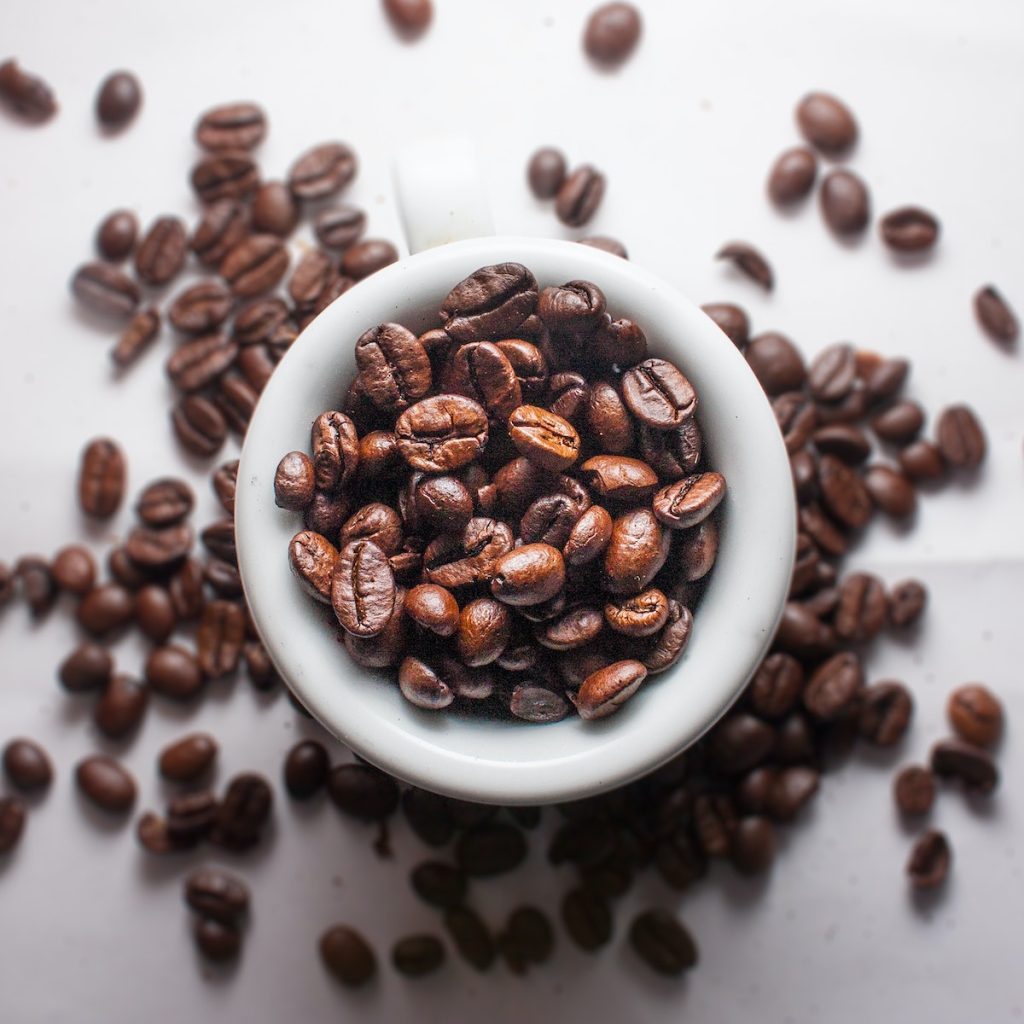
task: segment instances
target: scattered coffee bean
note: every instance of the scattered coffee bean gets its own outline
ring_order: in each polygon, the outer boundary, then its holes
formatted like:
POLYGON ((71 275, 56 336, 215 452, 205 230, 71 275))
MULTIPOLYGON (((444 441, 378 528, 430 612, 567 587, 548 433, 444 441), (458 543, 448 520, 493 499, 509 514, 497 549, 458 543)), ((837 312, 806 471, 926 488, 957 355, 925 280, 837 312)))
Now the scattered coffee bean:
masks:
POLYGON ((135 361, 157 336, 160 326, 160 315, 152 308, 136 313, 122 333, 111 353, 112 361, 120 368, 125 368, 135 361))
POLYGON ((53 770, 49 757, 40 745, 30 739, 17 738, 8 742, 3 750, 2 759, 3 767, 9 781, 19 789, 27 791, 44 789, 49 786, 53 776, 53 770))
POLYGON ((208 733, 191 733, 165 747, 159 755, 158 766, 160 774, 166 779, 177 782, 189 782, 194 781, 205 773, 215 760, 218 750, 217 742, 208 733))
POLYGON ((570 227, 581 227, 591 220, 600 204, 606 187, 606 179, 602 174, 588 163, 577 168, 566 177, 558 189, 555 198, 555 211, 560 221, 570 227))
POLYGON ((166 284, 182 270, 187 254, 187 235, 183 222, 177 217, 165 216, 157 219, 142 238, 134 256, 134 266, 139 277, 147 284, 158 286, 166 284))
POLYGON ((901 770, 895 778, 893 789, 894 800, 900 813, 910 816, 920 816, 926 814, 933 806, 935 794, 935 779, 933 773, 926 767, 919 765, 909 765, 901 770))
POLYGON ((942 885, 948 874, 952 858, 951 848, 945 834, 936 830, 928 830, 915 842, 908 860, 906 869, 914 889, 930 889, 942 885))
POLYGON ((444 945, 434 936, 425 934, 408 936, 395 943, 392 952, 392 962, 398 972, 408 977, 420 977, 438 970, 443 965, 445 958, 444 945))
POLYGON ((879 229, 884 242, 894 251, 906 253, 916 253, 932 249, 938 238, 940 230, 939 222, 931 213, 918 207, 908 206, 893 211, 884 216, 879 223, 879 229))
POLYGON ((901 682, 885 681, 873 684, 865 688, 861 695, 859 722, 860 734, 875 745, 885 747, 894 745, 903 737, 909 725, 913 710, 913 702, 910 693, 901 682))
POLYGON ((941 740, 933 746, 931 753, 931 769, 938 777, 959 780, 970 791, 985 794, 991 793, 998 785, 999 777, 994 761, 986 750, 964 741, 956 739, 941 740))
POLYGON ((916 622, 924 610, 927 599, 927 593, 922 584, 915 580, 908 580, 897 584, 892 588, 889 598, 889 620, 894 626, 901 627, 909 626, 916 622))
POLYGON ((43 79, 21 68, 16 60, 9 59, 0 64, 0 102, 12 113, 27 122, 37 124, 47 121, 55 115, 58 109, 57 103, 51 88, 43 79))
POLYGON ((862 180, 850 170, 832 170, 821 181, 820 198, 822 213, 829 228, 838 235, 847 236, 859 234, 867 225, 870 218, 870 201, 868 191, 862 180))
POLYGON ((288 184, 294 196, 300 200, 315 200, 327 198, 335 194, 351 181, 355 175, 357 167, 356 157, 352 150, 343 143, 324 143, 307 152, 294 163, 288 174, 288 184))
POLYGON ((805 96, 798 105, 796 115, 798 127, 808 142, 830 157, 840 156, 852 147, 857 140, 858 128, 852 112, 841 100, 827 93, 814 92, 805 96))
POLYGON ((122 765, 112 758, 105 755, 92 755, 79 762, 76 771, 76 782, 82 793, 97 807, 111 814, 123 814, 130 810, 136 798, 136 786, 132 777, 122 765))
POLYGON ((193 928, 194 939, 199 950, 208 959, 215 962, 222 962, 233 959, 239 954, 241 946, 241 935, 237 928, 231 925, 227 925, 208 917, 198 917, 195 922, 193 928))
POLYGON ((265 137, 267 126, 266 116, 260 107, 250 102, 238 102, 212 108, 204 113, 196 123, 194 135, 197 143, 203 148, 211 152, 219 150, 248 150, 256 147, 265 137))
POLYGON ((95 560, 88 549, 80 545, 70 545, 61 549, 55 554, 51 567, 54 582, 63 591, 81 596, 91 590, 95 582, 97 572, 95 560))
POLYGON ((721 247, 714 258, 728 260, 746 276, 765 289, 769 291, 774 287, 774 276, 771 266, 765 258, 757 249, 745 242, 730 242, 721 247))
POLYGON ((199 693, 205 683, 202 671, 195 656, 188 650, 176 644, 171 644, 155 648, 148 657, 145 664, 145 678, 155 692, 163 696, 182 701, 191 699, 199 693))
POLYGON ((80 693, 105 687, 111 676, 113 668, 113 658, 105 648, 89 641, 78 646, 62 663, 58 671, 58 676, 61 683, 69 692, 80 693))
POLYGON ((134 119, 141 105, 142 99, 141 85, 135 75, 124 70, 110 74, 102 83, 96 99, 96 115, 101 125, 108 130, 120 130, 134 119))
POLYGON ((366 983, 375 975, 377 968, 376 957, 372 949, 358 932, 344 925, 335 925, 324 932, 319 939, 320 956, 327 970, 336 978, 349 987, 357 987, 366 983))
POLYGON ((938 446, 946 463, 957 468, 968 469, 977 468, 985 459, 987 444, 984 432, 974 412, 967 405, 955 405, 945 409, 939 416, 936 431, 938 446))
POLYGON ((963 740, 979 746, 991 747, 998 741, 1003 729, 1003 709, 1001 703, 989 689, 980 683, 963 684, 951 693, 947 706, 947 715, 954 730, 963 740))
POLYGON ((127 675, 116 674, 112 676, 93 712, 94 721, 101 732, 110 739, 121 739, 137 729, 145 713, 148 703, 148 690, 144 682, 127 675))
POLYGON ((432 0, 383 0, 383 5, 386 13, 395 29, 405 35, 412 37, 417 36, 424 32, 429 25, 433 15, 433 7, 432 0))
POLYGON ((243 773, 234 777, 229 783, 222 800, 216 810, 216 817, 210 837, 215 844, 236 852, 243 852, 258 844, 267 821, 272 811, 273 793, 267 781, 256 773, 243 773))
POLYGON ((108 316, 124 318, 130 316, 135 310, 140 300, 139 286, 123 272, 107 263, 94 262, 82 265, 75 273, 71 282, 71 290, 78 301, 93 311, 108 316))
POLYGON ((220 200, 246 200, 258 186, 259 178, 257 166, 248 151, 235 149, 223 149, 203 157, 193 170, 191 176, 191 184, 201 202, 210 205, 220 200))
POLYGON ((496 952, 494 939, 484 922, 474 911, 466 907, 453 907, 446 910, 443 918, 444 924, 457 950, 464 960, 480 972, 488 970, 494 962, 496 952))
MULTIPOLYGON (((21 799, 15 796, 2 796, 0 800, 0 855, 6 854, 15 848, 20 841, 23 833, 26 815, 25 805, 21 799)), ((0 76, 2 76, 2 67, 0 67, 0 76)))
POLYGON ((325 785, 330 768, 330 764, 327 752, 322 744, 314 740, 305 740, 298 743, 289 751, 284 764, 284 782, 289 795, 296 799, 304 800, 313 796, 325 785))
POLYGON ((610 909, 606 901, 594 892, 586 888, 576 888, 569 891, 564 898, 561 906, 562 920, 568 934, 578 947, 586 952, 594 952, 609 942, 613 931, 613 923, 610 909))
POLYGON ((1017 317, 1004 298, 993 285, 986 285, 975 292, 974 305, 975 314, 981 326, 992 339, 1006 345, 1014 344, 1019 334, 1019 323, 1017 317))
POLYGON ((98 253, 102 258, 114 262, 121 262, 133 251, 138 236, 139 226, 137 217, 133 212, 121 209, 114 211, 105 218, 98 227, 95 240, 98 253))
POLYGON ((222 869, 213 867, 202 867, 191 873, 186 879, 184 895, 186 904, 197 913, 227 926, 236 925, 249 912, 250 894, 247 886, 242 879, 222 869))
POLYGON ((589 57, 600 64, 615 65, 622 63, 631 55, 637 44, 641 33, 641 17, 636 7, 629 3, 615 2, 603 5, 592 13, 586 24, 583 42, 585 51, 589 57))
POLYGON ((567 164, 564 156, 559 150, 549 147, 545 147, 536 151, 530 159, 527 169, 527 179, 531 190, 535 197, 542 200, 555 198, 567 175, 567 164))
POLYGON ((394 813, 399 801, 399 790, 394 780, 376 768, 365 764, 343 764, 334 766, 327 778, 328 794, 335 806, 346 814, 359 820, 370 823, 382 821, 394 813))
POLYGON ((813 152, 805 147, 794 147, 781 154, 774 163, 769 174, 767 185, 768 194, 772 201, 781 206, 789 205, 807 196, 813 187, 817 172, 817 160, 813 152))

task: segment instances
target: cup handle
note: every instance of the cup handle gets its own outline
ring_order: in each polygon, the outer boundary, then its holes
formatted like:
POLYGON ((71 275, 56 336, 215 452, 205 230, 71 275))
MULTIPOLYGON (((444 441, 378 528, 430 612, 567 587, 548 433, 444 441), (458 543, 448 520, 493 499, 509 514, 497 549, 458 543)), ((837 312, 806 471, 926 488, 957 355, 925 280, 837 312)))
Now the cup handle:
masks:
POLYGON ((467 138, 439 138, 420 141, 401 150, 395 160, 394 175, 398 208, 409 250, 413 253, 462 239, 493 235, 495 231, 475 149, 467 138))

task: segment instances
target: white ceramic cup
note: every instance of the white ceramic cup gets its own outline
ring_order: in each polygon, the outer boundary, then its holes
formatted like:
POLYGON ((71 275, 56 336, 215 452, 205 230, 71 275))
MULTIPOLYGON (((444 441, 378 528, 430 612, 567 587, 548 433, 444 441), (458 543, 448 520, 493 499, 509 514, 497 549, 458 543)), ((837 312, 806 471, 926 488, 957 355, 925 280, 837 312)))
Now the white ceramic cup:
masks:
MULTIPOLYGON (((238 473, 235 517, 240 570, 249 606, 268 653, 288 686, 323 726, 368 761, 411 784, 463 799, 499 804, 536 804, 574 800, 620 785, 654 769, 698 739, 733 704, 767 650, 786 600, 795 547, 795 509, 789 462, 770 405, 742 356, 711 320, 667 282, 628 261, 573 242, 497 235, 445 244, 401 259, 345 292, 302 332, 276 369, 249 425, 238 473), (693 383, 699 395, 697 415, 709 464, 725 475, 729 489, 720 510, 721 538, 718 558, 696 612, 690 641, 681 659, 667 672, 651 677, 615 715, 591 723, 572 714, 561 722, 541 726, 418 709, 402 697, 392 674, 369 672, 348 659, 330 608, 310 600, 289 571, 288 541, 302 526, 298 516, 274 506, 273 479, 278 460, 289 450, 308 450, 311 422, 321 411, 337 408, 355 371, 354 342, 369 326, 396 320, 417 331, 438 325, 437 309, 451 287, 480 266, 509 261, 525 263, 543 286, 581 278, 594 281, 605 293, 609 312, 635 320, 646 332, 651 353, 673 360, 693 383)), ((410 238, 445 237, 435 206, 415 208, 415 188, 399 181, 410 238)), ((461 217, 462 225, 486 223, 486 211, 461 217)))

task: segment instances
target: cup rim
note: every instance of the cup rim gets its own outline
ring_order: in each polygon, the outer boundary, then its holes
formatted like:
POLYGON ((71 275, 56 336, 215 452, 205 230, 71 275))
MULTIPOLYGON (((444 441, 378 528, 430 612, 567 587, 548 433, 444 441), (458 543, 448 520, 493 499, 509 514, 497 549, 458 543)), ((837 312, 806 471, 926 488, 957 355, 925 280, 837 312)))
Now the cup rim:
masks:
POLYGON ((329 731, 366 760, 409 783, 462 799, 497 804, 540 804, 583 798, 648 773, 696 741, 725 713, 745 687, 771 642, 787 598, 795 548, 796 516, 788 456, 766 396, 738 350, 699 308, 661 277, 618 257, 574 242, 514 236, 495 236, 455 242, 400 259, 344 293, 302 331, 271 376, 250 423, 239 462, 235 511, 239 569, 254 623, 278 672, 304 706, 329 731), (738 465, 739 479, 728 479, 720 554, 708 590, 695 612, 693 634, 683 657, 666 673, 650 677, 635 697, 616 714, 598 722, 534 726, 518 723, 471 724, 410 706, 397 691, 384 693, 377 675, 353 663, 289 572, 283 537, 302 528, 300 520, 273 505, 272 481, 277 462, 288 449, 308 444, 308 424, 326 406, 299 409, 292 397, 305 389, 333 387, 338 402, 346 383, 331 364, 340 337, 346 345, 374 323, 401 318, 417 289, 428 289, 438 303, 451 286, 482 264, 521 261, 548 283, 535 266, 552 262, 565 269, 565 277, 594 279, 609 296, 609 308, 620 312, 619 292, 632 297, 624 304, 651 310, 650 322, 671 322, 685 342, 692 367, 683 366, 703 399, 708 388, 730 396, 730 403, 698 407, 709 446, 738 465), (502 740, 498 727, 519 731, 520 740, 502 740), (722 597, 724 581, 735 587, 727 605, 722 597), (305 441, 296 437, 297 424, 304 424, 305 441))

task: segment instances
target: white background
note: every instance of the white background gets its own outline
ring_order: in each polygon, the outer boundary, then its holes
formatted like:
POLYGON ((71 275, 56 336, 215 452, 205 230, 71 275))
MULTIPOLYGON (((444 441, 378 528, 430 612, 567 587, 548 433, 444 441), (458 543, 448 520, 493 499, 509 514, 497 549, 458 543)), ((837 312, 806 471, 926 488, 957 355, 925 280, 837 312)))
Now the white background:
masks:
MULTIPOLYGON (((58 119, 36 129, 0 117, 0 559, 123 534, 131 513, 98 530, 80 521, 72 487, 78 452, 89 437, 109 433, 128 450, 133 490, 157 474, 194 472, 206 517, 214 508, 199 465, 186 466, 170 436, 162 364, 168 340, 120 381, 109 370, 110 334, 71 307, 66 280, 90 251, 93 226, 115 205, 135 207, 145 223, 162 212, 197 213, 188 185, 194 117, 211 103, 251 97, 268 110, 272 130, 259 155, 267 177, 280 175, 302 149, 338 137, 358 148, 362 171, 346 197, 369 209, 372 234, 398 239, 388 164, 397 145, 419 135, 457 131, 478 142, 499 231, 566 236, 547 205, 532 201, 522 179, 528 154, 548 142, 608 173, 608 196, 589 230, 620 236, 635 260, 674 281, 697 302, 731 298, 746 304, 758 329, 781 328, 810 352, 838 339, 915 359, 911 390, 930 410, 964 399, 981 411, 991 448, 982 473, 925 496, 913 532, 874 526, 853 560, 893 580, 919 574, 933 598, 916 643, 882 639, 870 659, 871 676, 905 678, 919 698, 913 731, 891 757, 862 753, 826 781, 816 807, 786 834, 770 880, 741 883, 725 869, 682 899, 648 876, 621 906, 615 943, 593 959, 560 942, 556 960, 521 982, 500 968, 480 977, 458 962, 423 983, 402 980, 386 965, 378 982, 353 995, 325 976, 314 950, 320 930, 337 920, 357 923, 383 953, 400 934, 436 926, 435 915, 412 897, 405 874, 427 851, 398 824, 395 863, 374 858, 370 831, 340 820, 329 806, 278 803, 272 838, 252 856, 229 862, 252 884, 255 911, 238 968, 213 971, 199 963, 188 937, 179 877, 196 859, 157 862, 138 851, 129 826, 104 823, 78 800, 70 776, 76 759, 97 748, 119 752, 140 779, 140 809, 162 805, 153 756, 171 737, 200 724, 223 740, 218 781, 243 768, 277 776, 284 751, 310 727, 284 701, 256 698, 245 681, 217 684, 197 711, 154 705, 134 742, 111 745, 96 735, 85 703, 57 689, 54 668, 75 638, 66 614, 33 628, 21 606, 0 617, 0 737, 24 733, 44 741, 59 766, 56 785, 32 807, 24 842, 0 867, 0 1018, 4 1021, 288 1021, 653 1020, 804 1022, 1018 1020, 1024 1012, 1020 965, 1022 760, 1012 727, 998 755, 1007 785, 983 806, 944 791, 933 814, 956 850, 951 882, 936 900, 912 901, 902 871, 911 838, 894 817, 888 789, 894 764, 923 757, 943 729, 943 700, 954 684, 982 678, 1004 697, 1012 723, 1024 715, 1022 358, 994 347, 973 324, 970 295, 991 279, 1024 311, 1024 9, 1016 0, 647 2, 645 36, 631 63, 613 75, 589 67, 578 44, 590 0, 442 1, 430 33, 411 47, 395 39, 372 0, 129 3, 125 0, 6 0, 0 9, 2 49, 52 81, 62 104, 58 119), (763 198, 763 177, 775 154, 797 140, 791 110, 808 88, 829 88, 852 103, 863 130, 852 164, 869 182, 877 210, 914 200, 936 211, 944 224, 941 247, 923 266, 899 266, 873 234, 848 247, 829 237, 813 203, 790 217, 775 213, 763 198), (652 977, 622 943, 630 912, 649 903, 677 905, 700 943, 702 965, 682 984, 652 977), (137 71, 147 92, 139 121, 117 139, 98 134, 91 110, 98 81, 118 66, 137 71), (710 258, 731 237, 751 239, 774 261, 778 287, 767 297, 710 258)), ((568 885, 535 844, 528 866, 471 896, 494 926, 516 902, 551 900, 568 885)), ((120 668, 137 669, 142 649, 128 642, 116 651, 120 668)))

